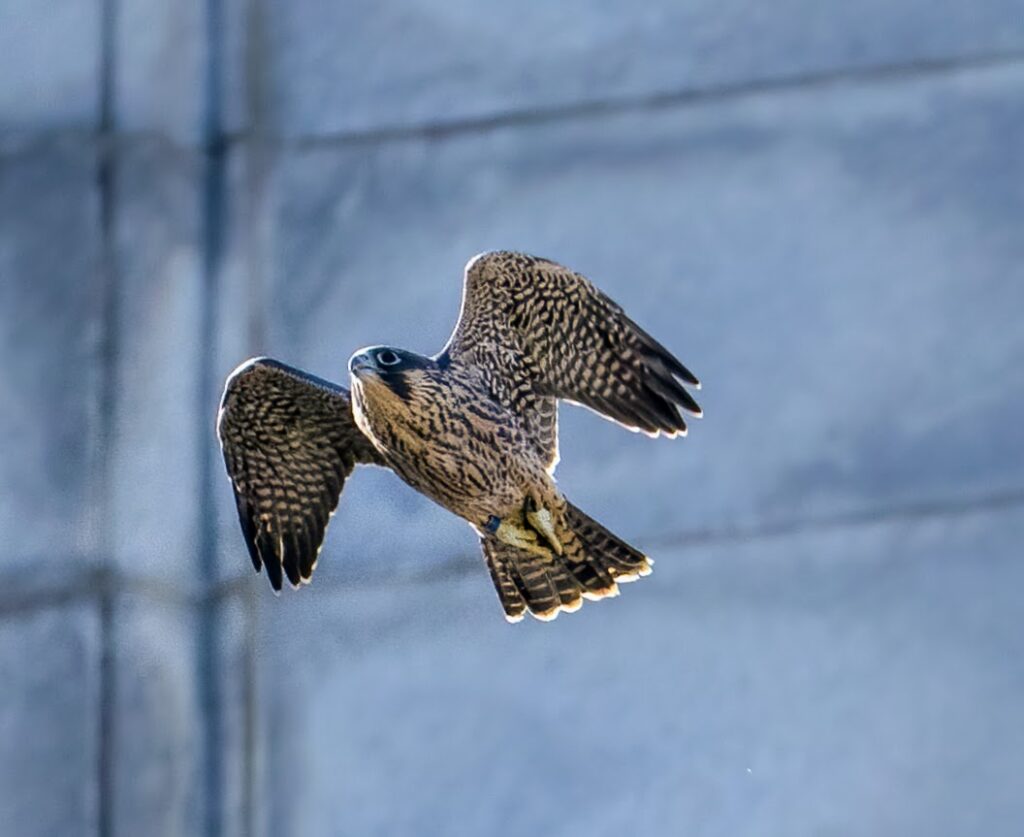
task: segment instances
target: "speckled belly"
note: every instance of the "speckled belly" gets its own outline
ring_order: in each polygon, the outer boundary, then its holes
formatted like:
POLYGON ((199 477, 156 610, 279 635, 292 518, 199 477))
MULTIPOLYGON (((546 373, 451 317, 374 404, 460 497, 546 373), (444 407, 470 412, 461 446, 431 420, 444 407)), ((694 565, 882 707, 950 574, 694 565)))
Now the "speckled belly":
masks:
POLYGON ((502 516, 511 509, 521 507, 526 487, 530 481, 529 468, 515 456, 516 450, 501 450, 495 443, 468 436, 461 438, 407 440, 385 450, 385 456, 392 469, 407 483, 454 513, 480 526, 492 515, 502 516))
POLYGON ((481 528, 492 515, 500 517, 521 509, 528 488, 551 482, 538 456, 530 446, 516 416, 470 384, 457 379, 431 382, 411 389, 406 398, 397 397, 391 389, 373 382, 358 384, 354 389, 354 411, 357 423, 383 455, 390 467, 408 484, 446 508, 481 528))

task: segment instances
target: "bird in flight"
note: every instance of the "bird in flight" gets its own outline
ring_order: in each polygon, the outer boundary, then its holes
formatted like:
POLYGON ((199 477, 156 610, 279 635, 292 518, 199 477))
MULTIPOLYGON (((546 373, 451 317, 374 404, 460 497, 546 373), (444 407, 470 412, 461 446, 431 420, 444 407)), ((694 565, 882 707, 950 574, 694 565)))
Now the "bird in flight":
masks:
POLYGON ((650 573, 651 560, 575 507, 560 491, 553 476, 558 461, 557 400, 579 403, 634 431, 671 437, 687 434, 683 412, 699 417, 702 411, 685 387, 700 388, 699 379, 583 276, 553 262, 517 252, 498 251, 478 255, 466 265, 460 318, 445 347, 432 358, 384 345, 358 350, 349 361, 352 391, 268 358, 249 359, 228 376, 218 415, 217 427, 245 541, 257 572, 264 566, 275 592, 286 577, 295 588, 310 581, 327 527, 345 482, 357 463, 388 467, 410 486, 470 523, 480 537, 484 557, 507 620, 516 622, 527 612, 544 621, 578 609, 584 600, 616 596, 619 584, 650 573))

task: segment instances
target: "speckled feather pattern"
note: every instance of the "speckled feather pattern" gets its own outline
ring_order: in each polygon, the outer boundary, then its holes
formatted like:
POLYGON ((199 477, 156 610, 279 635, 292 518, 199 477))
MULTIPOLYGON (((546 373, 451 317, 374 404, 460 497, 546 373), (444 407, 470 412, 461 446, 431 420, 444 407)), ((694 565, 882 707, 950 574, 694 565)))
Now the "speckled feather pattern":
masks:
MULTIPOLYGON (((534 401, 557 397, 583 404, 632 429, 655 435, 685 434, 687 427, 679 408, 699 417, 701 410, 680 382, 699 387, 696 377, 584 277, 550 261, 519 253, 499 252, 480 255, 467 266, 461 317, 446 349, 453 358, 463 358, 483 370, 496 394, 513 410, 530 418, 534 401)), ((538 418, 537 442, 554 445, 546 423, 538 418)))
POLYGON ((227 469, 234 488, 239 517, 254 567, 265 566, 274 589, 282 588, 282 570, 294 586, 310 580, 329 519, 337 504, 345 480, 357 463, 384 464, 377 451, 354 424, 348 391, 262 357, 245 363, 229 378, 219 415, 218 428, 227 469))
POLYGON ((355 413, 360 427, 374 442, 386 462, 404 481, 480 529, 491 515, 504 516, 516 513, 522 507, 525 487, 547 478, 544 462, 532 445, 523 421, 491 396, 487 385, 475 367, 453 364, 445 368, 432 364, 423 369, 405 371, 406 397, 397 396, 384 376, 355 381, 353 391, 355 413))
POLYGON ((265 565, 274 588, 281 588, 282 572, 295 586, 310 578, 326 525, 346 478, 357 463, 384 465, 421 493, 468 521, 480 535, 485 559, 507 618, 514 622, 528 612, 544 620, 578 608, 584 600, 616 595, 619 583, 650 573, 650 560, 573 506, 562 494, 553 477, 558 460, 557 401, 580 403, 627 427, 653 436, 686 434, 685 412, 699 417, 701 411, 685 387, 699 387, 696 377, 584 277, 552 262, 515 252, 494 252, 475 257, 466 267, 460 319, 445 348, 433 359, 391 347, 375 347, 352 356, 352 393, 269 359, 250 361, 228 379, 218 425, 227 467, 234 486, 243 532, 256 568, 265 565), (506 522, 518 534, 511 540, 492 530, 492 521, 506 522), (525 550, 520 534, 536 544, 525 550), (539 509, 549 522, 533 516, 539 509))

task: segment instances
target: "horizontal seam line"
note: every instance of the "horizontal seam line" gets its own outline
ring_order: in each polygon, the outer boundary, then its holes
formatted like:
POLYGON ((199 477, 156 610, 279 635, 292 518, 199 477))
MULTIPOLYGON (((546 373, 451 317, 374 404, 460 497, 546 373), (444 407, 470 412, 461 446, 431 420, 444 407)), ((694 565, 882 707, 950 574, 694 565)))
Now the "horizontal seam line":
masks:
POLYGON ((250 576, 238 576, 213 583, 205 590, 178 587, 172 582, 126 574, 108 566, 98 566, 76 572, 72 580, 62 584, 6 593, 6 598, 0 599, 0 618, 77 603, 106 596, 137 596, 165 605, 186 608, 199 608, 226 600, 243 593, 252 580, 250 576))
POLYGON ((35 131, 30 128, 0 128, 0 159, 28 155, 41 145, 82 137, 113 146, 150 142, 163 145, 181 154, 224 152, 228 147, 256 140, 276 148, 302 150, 366 145, 425 139, 442 139, 507 128, 535 126, 643 111, 654 111, 726 101, 751 96, 800 91, 850 83, 873 83, 894 79, 918 79, 964 70, 982 70, 1024 62, 1024 49, 1011 51, 959 56, 859 67, 846 67, 799 75, 769 77, 730 83, 571 102, 433 122, 405 124, 286 137, 250 127, 237 131, 227 131, 214 139, 192 143, 157 129, 126 130, 67 127, 35 131))
MULTIPOLYGON (((905 521, 909 522, 946 517, 960 517, 977 513, 1024 507, 1024 489, 1016 489, 966 499, 940 500, 910 504, 891 509, 879 508, 834 515, 773 521, 745 526, 726 526, 650 537, 636 536, 632 540, 645 542, 645 546, 666 547, 752 541, 771 538, 905 521)), ((461 556, 420 572, 402 573, 333 579, 321 584, 320 589, 366 589, 398 584, 406 585, 429 584, 458 579, 477 574, 481 562, 461 556)))
POLYGON ((868 509, 806 518, 797 518, 744 525, 725 526, 652 537, 647 541, 655 546, 671 546, 710 543, 741 542, 781 536, 874 525, 888 522, 909 521, 946 517, 959 517, 975 513, 1007 509, 1024 505, 1024 489, 1015 489, 963 500, 939 500, 915 503, 889 508, 868 509))
MULTIPOLYGON (((635 539, 656 547, 665 547, 740 542, 896 522, 952 517, 1024 507, 1024 489, 1015 489, 967 499, 923 502, 890 509, 881 508, 819 517, 773 521, 745 526, 729 526, 635 539)), ((236 576, 216 582, 204 591, 181 589, 166 581, 132 576, 102 567, 83 572, 71 583, 35 591, 25 591, 0 602, 0 618, 27 612, 71 604, 105 594, 138 595, 160 603, 185 607, 198 607, 243 594, 256 576, 236 576)), ((343 589, 370 589, 393 585, 432 584, 476 575, 481 563, 463 555, 421 572, 326 579, 314 588, 328 593, 343 589)))
POLYGON ((781 75, 737 82, 580 101, 556 105, 510 110, 493 114, 416 124, 387 126, 298 136, 284 140, 273 136, 264 137, 269 141, 301 150, 325 147, 369 144, 418 139, 440 139, 460 135, 486 132, 509 127, 526 127, 648 110, 652 111, 731 100, 750 96, 821 88, 846 83, 870 83, 892 79, 915 79, 961 70, 984 69, 1018 63, 1024 60, 1024 49, 970 56, 958 56, 861 67, 846 67, 792 76, 781 75))

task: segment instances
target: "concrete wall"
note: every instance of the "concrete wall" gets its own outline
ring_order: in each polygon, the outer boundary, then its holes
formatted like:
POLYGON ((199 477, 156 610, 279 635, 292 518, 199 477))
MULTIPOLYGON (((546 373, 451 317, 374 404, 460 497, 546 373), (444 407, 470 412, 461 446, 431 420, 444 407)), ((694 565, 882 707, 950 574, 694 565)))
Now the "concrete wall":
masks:
POLYGON ((372 834, 1017 835, 1024 813, 1017 757, 1024 746, 1024 562, 1024 328, 1024 4, 1018 0, 828 3, 540 3, 80 0, 39 4, 15 0, 0 8, 0 514, 0 832, 22 835, 367 835, 372 834), (455 321, 464 260, 487 247, 526 248, 586 272, 701 375, 706 416, 683 442, 653 442, 566 406, 559 480, 577 503, 656 557, 654 577, 551 625, 505 625, 469 529, 381 472, 359 471, 347 487, 312 588, 275 598, 248 565, 211 428, 222 379, 245 356, 263 352, 340 381, 352 348, 384 341, 433 352, 455 321))

